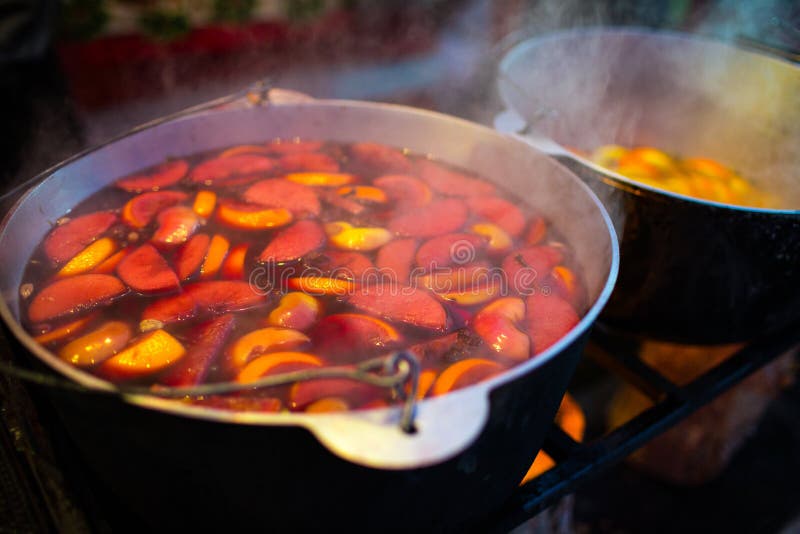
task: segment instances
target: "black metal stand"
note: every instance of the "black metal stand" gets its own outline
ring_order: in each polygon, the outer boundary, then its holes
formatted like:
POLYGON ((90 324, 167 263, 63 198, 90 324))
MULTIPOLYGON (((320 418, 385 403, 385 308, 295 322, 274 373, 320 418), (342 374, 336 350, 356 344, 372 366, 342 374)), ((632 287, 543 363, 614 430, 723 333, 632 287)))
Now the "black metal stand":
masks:
POLYGON ((640 447, 711 401, 769 362, 800 344, 800 325, 793 325, 778 333, 750 343, 715 367, 684 386, 677 385, 637 358, 634 343, 610 334, 598 327, 593 334, 592 342, 586 352, 586 356, 640 390, 653 400, 653 406, 602 437, 585 443, 578 443, 554 424, 542 448, 558 463, 555 467, 518 488, 505 506, 491 517, 484 530, 492 532, 505 533, 533 517, 565 496, 575 491, 578 486, 616 464, 640 447))

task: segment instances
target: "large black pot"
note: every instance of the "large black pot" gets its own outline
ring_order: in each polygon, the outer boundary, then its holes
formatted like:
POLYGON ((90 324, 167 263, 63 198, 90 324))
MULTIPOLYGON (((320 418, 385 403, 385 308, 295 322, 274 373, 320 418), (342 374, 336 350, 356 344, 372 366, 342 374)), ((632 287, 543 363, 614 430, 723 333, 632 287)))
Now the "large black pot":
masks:
POLYGON ((593 29, 560 32, 528 40, 514 47, 501 62, 498 83, 503 100, 511 113, 502 113, 497 122, 499 129, 523 131, 535 146, 556 157, 580 174, 607 205, 620 235, 621 261, 619 281, 599 321, 624 332, 684 343, 721 343, 747 340, 800 320, 800 75, 798 65, 699 38, 679 34, 617 29, 593 29), (565 147, 588 149, 614 143, 627 146, 646 145, 682 155, 710 157, 731 166, 783 201, 782 209, 750 209, 699 200, 647 187, 600 167, 565 147))
POLYGON ((77 157, 53 170, 18 202, 0 226, 0 313, 17 353, 34 356, 35 361, 87 387, 91 391, 47 390, 59 415, 91 470, 141 522, 159 530, 233 528, 253 530, 334 528, 385 530, 429 529, 452 530, 467 525, 501 505, 521 479, 543 439, 576 364, 591 325, 610 294, 617 270, 618 254, 613 227, 600 202, 583 183, 563 167, 525 143, 453 117, 408 108, 348 101, 267 102, 260 105, 200 110, 152 125, 77 157), (296 136, 348 142, 369 140, 428 153, 497 180, 541 211, 573 246, 593 306, 572 332, 539 356, 495 378, 419 404, 415 434, 406 434, 398 428, 399 408, 331 414, 298 414, 232 413, 141 395, 118 396, 109 384, 69 366, 34 342, 19 325, 18 288, 27 258, 55 220, 69 207, 117 178, 171 156, 271 138, 296 136))

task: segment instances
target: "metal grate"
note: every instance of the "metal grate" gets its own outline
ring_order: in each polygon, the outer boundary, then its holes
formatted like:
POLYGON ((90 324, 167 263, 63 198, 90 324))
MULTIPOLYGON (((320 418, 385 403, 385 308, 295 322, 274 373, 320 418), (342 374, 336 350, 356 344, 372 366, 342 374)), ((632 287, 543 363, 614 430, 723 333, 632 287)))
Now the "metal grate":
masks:
POLYGON ((653 400, 653 406, 617 428, 597 439, 580 444, 554 424, 542 448, 558 463, 555 467, 518 488, 503 508, 492 515, 481 530, 489 532, 505 533, 527 521, 565 496, 575 491, 578 486, 616 464, 649 441, 693 413, 766 364, 800 344, 800 324, 795 324, 778 333, 752 342, 688 384, 679 386, 636 357, 636 344, 613 335, 597 326, 585 354, 599 365, 640 390, 653 400))

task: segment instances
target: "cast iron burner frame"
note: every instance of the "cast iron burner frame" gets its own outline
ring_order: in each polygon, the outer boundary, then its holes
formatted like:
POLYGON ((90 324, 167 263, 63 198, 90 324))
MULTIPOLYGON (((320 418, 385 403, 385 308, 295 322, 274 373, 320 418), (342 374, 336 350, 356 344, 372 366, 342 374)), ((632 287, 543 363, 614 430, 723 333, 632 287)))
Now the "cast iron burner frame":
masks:
POLYGON ((779 332, 750 342, 716 366, 684 386, 679 386, 642 361, 637 356, 638 341, 614 335, 599 325, 595 327, 584 355, 594 362, 641 391, 652 400, 653 406, 599 438, 582 443, 577 442, 554 423, 542 448, 556 462, 555 466, 517 489, 503 508, 491 514, 477 531, 505 534, 535 516, 564 497, 572 493, 583 483, 600 475, 652 439, 686 418, 771 361, 800 345, 800 324, 793 324, 779 332))

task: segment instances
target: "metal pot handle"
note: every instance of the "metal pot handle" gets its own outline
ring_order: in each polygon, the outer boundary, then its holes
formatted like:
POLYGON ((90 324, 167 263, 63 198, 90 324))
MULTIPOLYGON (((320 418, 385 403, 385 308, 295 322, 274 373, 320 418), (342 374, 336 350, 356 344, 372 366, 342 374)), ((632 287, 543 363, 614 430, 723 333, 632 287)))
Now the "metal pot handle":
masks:
POLYGON ((390 409, 359 411, 337 414, 322 414, 308 421, 305 425, 317 439, 336 455, 358 464, 380 469, 413 469, 441 463, 460 453, 472 444, 481 433, 489 418, 488 388, 478 385, 421 402, 417 407, 414 433, 403 432, 397 423, 400 416, 400 409, 390 409))

